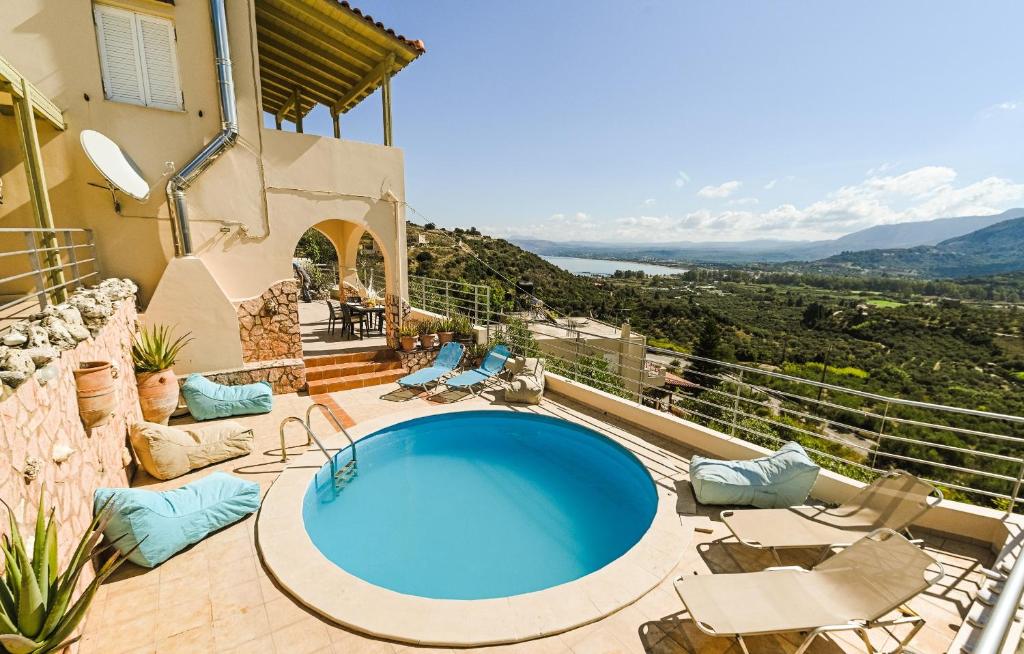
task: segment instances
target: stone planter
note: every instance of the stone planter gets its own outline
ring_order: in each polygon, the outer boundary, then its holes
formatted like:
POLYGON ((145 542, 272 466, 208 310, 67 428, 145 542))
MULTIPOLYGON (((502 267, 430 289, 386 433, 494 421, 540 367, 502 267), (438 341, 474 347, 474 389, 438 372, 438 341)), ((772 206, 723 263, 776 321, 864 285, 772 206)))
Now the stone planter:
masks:
POLYGON ((421 348, 425 350, 430 349, 434 347, 437 334, 423 334, 419 336, 421 348))
POLYGON ((416 346, 417 340, 417 336, 400 336, 400 343, 402 351, 406 352, 410 352, 414 350, 416 346))
POLYGON ((179 388, 175 374, 170 368, 162 371, 137 373, 138 390, 141 409, 144 419, 149 422, 165 424, 178 405, 179 388))
POLYGON ((115 381, 116 373, 111 363, 106 361, 89 361, 81 363, 78 369, 73 370, 76 384, 78 405, 81 419, 85 428, 89 430, 106 424, 112 417, 117 405, 117 398, 115 381))
POLYGON ((439 332, 437 335, 439 344, 443 345, 453 340, 455 335, 454 332, 439 332))

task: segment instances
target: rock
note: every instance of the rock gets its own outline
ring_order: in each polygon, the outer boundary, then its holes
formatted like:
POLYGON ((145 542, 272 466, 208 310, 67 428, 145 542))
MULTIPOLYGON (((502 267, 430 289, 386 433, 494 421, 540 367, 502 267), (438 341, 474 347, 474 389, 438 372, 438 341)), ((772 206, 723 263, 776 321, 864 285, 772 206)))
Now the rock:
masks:
POLYGON ((83 341, 91 337, 91 333, 88 328, 81 324, 64 323, 70 335, 77 341, 83 341))
POLYGON ((49 362, 60 357, 59 351, 51 345, 45 345, 23 349, 23 352, 30 357, 37 368, 45 365, 49 362))
POLYGON ((31 357, 22 350, 17 349, 5 348, 0 354, 0 382, 16 388, 35 372, 36 367, 31 357))
POLYGON ((49 363, 40 368, 38 368, 35 374, 36 379, 39 381, 40 385, 44 386, 49 382, 57 378, 59 374, 59 370, 58 366, 52 363, 49 363))
POLYGON ((50 343, 55 346, 61 349, 71 349, 79 342, 72 336, 68 330, 67 325, 61 318, 50 316, 43 319, 42 326, 46 331, 50 343))
POLYGON ((19 331, 12 331, 14 330, 8 332, 3 339, 3 343, 5 346, 14 347, 22 346, 28 342, 28 335, 19 331))
POLYGON ((62 319, 69 325, 84 325, 83 319, 78 309, 67 303, 62 303, 56 307, 58 311, 58 316, 62 319))
POLYGON ((42 347, 50 345, 48 334, 45 328, 43 328, 41 324, 30 324, 27 329, 29 338, 28 339, 27 347, 42 347))

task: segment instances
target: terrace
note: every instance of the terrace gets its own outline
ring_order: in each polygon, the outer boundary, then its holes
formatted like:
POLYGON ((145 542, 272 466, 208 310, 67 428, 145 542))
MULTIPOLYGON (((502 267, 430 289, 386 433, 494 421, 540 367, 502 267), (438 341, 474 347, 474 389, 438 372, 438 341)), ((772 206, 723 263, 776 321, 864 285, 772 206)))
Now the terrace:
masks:
MULTIPOLYGON (((256 515, 217 533, 152 571, 129 565, 103 587, 88 624, 80 651, 84 654, 132 652, 334 652, 357 653, 453 651, 374 638, 340 626, 306 608, 278 584, 263 563, 256 537, 256 515)), ((688 463, 695 449, 674 438, 635 426, 561 394, 552 394, 537 408, 507 405, 492 394, 442 406, 422 398, 397 404, 381 398, 386 386, 330 394, 356 439, 390 423, 441 412, 481 409, 535 412, 586 425, 624 445, 642 461, 659 488, 677 508, 677 520, 691 537, 669 575, 639 600, 593 623, 549 637, 474 651, 503 652, 634 652, 638 653, 734 651, 733 643, 704 636, 687 617, 670 581, 681 575, 757 570, 775 564, 771 556, 731 542, 715 511, 697 505, 687 487, 688 463)), ((928 623, 913 643, 919 652, 940 652, 949 649, 978 589, 985 583, 983 569, 995 560, 990 548, 972 540, 929 530, 915 530, 926 550, 946 566, 946 578, 910 604, 928 623)), ((312 399, 296 394, 280 396, 273 414, 239 419, 256 431, 257 441, 252 455, 188 474, 185 482, 221 469, 258 481, 266 494, 281 472, 276 426, 285 415, 302 415, 312 399)), ((811 652, 858 652, 864 645, 851 633, 816 642, 811 652)), ((778 636, 749 639, 751 651, 787 651, 794 643, 778 636)), ((783 554, 787 565, 813 565, 817 552, 783 554)), ((153 489, 178 487, 182 481, 159 482, 141 475, 135 485, 153 489)), ((328 423, 319 418, 312 423, 320 431, 328 431, 328 423)), ((893 641, 878 636, 875 647, 891 646, 893 641)), ((290 445, 293 455, 306 450, 302 445, 290 445)), ((300 440, 297 429, 289 439, 300 440)))

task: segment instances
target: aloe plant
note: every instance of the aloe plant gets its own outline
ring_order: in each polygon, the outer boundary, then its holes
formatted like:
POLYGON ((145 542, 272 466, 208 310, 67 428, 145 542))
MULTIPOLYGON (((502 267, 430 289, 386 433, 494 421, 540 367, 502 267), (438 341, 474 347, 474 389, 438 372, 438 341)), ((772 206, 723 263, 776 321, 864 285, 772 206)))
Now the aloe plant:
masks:
MULTIPOLYGON (((115 551, 75 601, 71 601, 82 572, 110 519, 112 507, 109 499, 98 512, 79 542, 64 572, 58 572, 58 530, 53 508, 46 514, 44 503, 45 492, 41 492, 30 557, 10 505, 0 500, 8 510, 9 533, 0 538, 0 552, 4 560, 4 571, 0 581, 0 648, 9 654, 44 654, 60 650, 79 638, 72 635, 84 617, 99 587, 124 561, 130 552, 123 554, 115 551)), ((113 547, 112 542, 101 554, 113 547)))
POLYGON ((172 341, 172 328, 164 325, 156 325, 151 328, 142 328, 132 344, 132 356, 134 365, 137 372, 159 372, 172 367, 181 349, 191 341, 190 332, 172 341))

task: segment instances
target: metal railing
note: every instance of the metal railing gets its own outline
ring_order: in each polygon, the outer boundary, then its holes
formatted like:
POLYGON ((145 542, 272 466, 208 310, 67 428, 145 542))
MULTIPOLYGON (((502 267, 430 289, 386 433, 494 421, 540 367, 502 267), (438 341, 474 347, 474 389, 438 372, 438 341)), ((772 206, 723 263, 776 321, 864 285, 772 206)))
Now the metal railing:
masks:
POLYGON ((623 355, 635 341, 614 338, 605 330, 590 331, 577 325, 562 338, 551 338, 551 324, 523 320, 519 317, 499 316, 491 327, 495 339, 508 343, 514 353, 546 357, 548 370, 583 384, 689 419, 728 435, 770 447, 792 440, 799 441, 819 464, 850 477, 869 480, 882 471, 899 466, 941 486, 947 497, 996 506, 1009 511, 1022 501, 1021 492, 1024 479, 1024 417, 882 395, 819 379, 804 378, 799 373, 821 375, 815 364, 792 364, 784 369, 737 364, 649 346, 639 356, 623 355), (663 377, 652 373, 652 365, 675 369, 685 380, 683 388, 666 384, 663 377))
POLYGON ((84 286, 87 280, 99 276, 97 252, 92 230, 69 228, 48 229, 34 228, 0 228, 0 269, 4 274, 0 279, 0 332, 14 320, 47 306, 49 302, 57 303, 63 301, 70 290, 84 286))
POLYGON ((446 315, 460 314, 466 316, 476 324, 483 324, 492 321, 490 306, 490 287, 486 286, 442 280, 419 276, 408 276, 410 301, 416 306, 426 311, 446 315))

